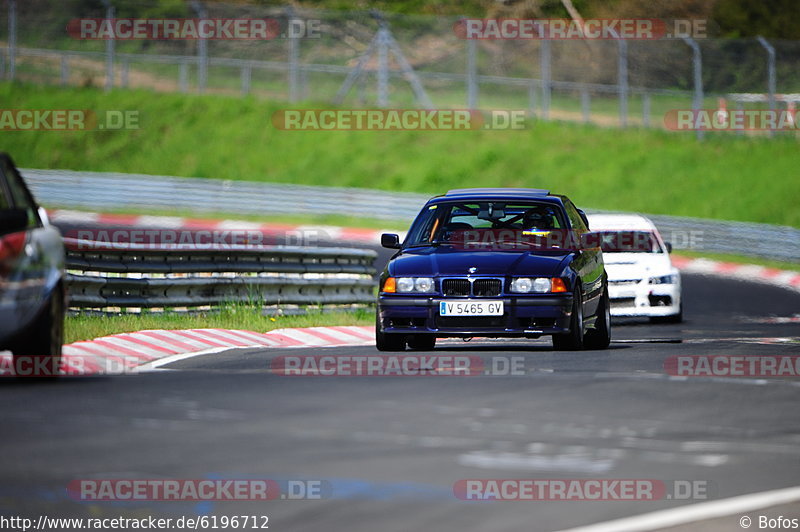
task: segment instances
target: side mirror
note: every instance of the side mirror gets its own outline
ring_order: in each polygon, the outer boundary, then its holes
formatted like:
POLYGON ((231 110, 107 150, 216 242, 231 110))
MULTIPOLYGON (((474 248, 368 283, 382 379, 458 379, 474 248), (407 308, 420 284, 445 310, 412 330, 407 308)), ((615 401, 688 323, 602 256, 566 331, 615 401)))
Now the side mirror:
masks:
POLYGON ((23 231, 28 228, 28 211, 24 209, 5 209, 0 211, 0 234, 5 234, 23 231))
POLYGON ((401 247, 398 234, 385 233, 381 235, 381 246, 387 248, 394 249, 398 249, 401 247))
POLYGON ((671 253, 673 249, 671 242, 665 242, 665 245, 668 253, 671 253))

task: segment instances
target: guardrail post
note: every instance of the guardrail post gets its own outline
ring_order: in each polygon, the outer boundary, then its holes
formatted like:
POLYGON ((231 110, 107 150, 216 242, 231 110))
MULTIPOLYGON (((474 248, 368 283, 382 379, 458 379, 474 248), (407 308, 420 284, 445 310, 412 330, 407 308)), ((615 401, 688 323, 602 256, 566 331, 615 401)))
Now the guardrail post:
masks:
MULTIPOLYGON (((758 36, 757 39, 760 44, 766 49, 768 56, 768 107, 771 111, 776 109, 775 92, 776 92, 775 51, 774 47, 767 41, 762 36, 758 36)), ((774 131, 769 131, 769 136, 773 135, 774 131)))
MULTIPOLYGON (((112 90, 114 83, 114 63, 115 43, 115 39, 112 33, 112 36, 106 40, 106 71, 105 90, 108 91, 112 90)), ((102 0, 106 8, 106 19, 110 21, 115 15, 115 10, 110 0, 102 0)))
POLYGON ((549 119, 549 114, 551 99, 551 59, 550 40, 546 39, 541 39, 540 58, 541 80, 541 90, 542 94, 541 103, 541 116, 543 120, 549 119))
POLYGON ((650 127, 651 109, 651 98, 649 93, 646 92, 642 94, 642 121, 644 127, 650 127))
POLYGON ((473 39, 467 39, 467 109, 473 109, 477 108, 478 91, 477 74, 477 42, 473 39))
MULTIPOLYGON (((683 37, 683 40, 693 49, 693 66, 694 88, 693 100, 692 107, 696 117, 698 112, 702 106, 703 102, 702 73, 701 50, 700 52, 699 44, 693 39, 689 37, 683 37)), ((696 133, 697 139, 700 140, 704 137, 704 131, 698 129, 696 133)))

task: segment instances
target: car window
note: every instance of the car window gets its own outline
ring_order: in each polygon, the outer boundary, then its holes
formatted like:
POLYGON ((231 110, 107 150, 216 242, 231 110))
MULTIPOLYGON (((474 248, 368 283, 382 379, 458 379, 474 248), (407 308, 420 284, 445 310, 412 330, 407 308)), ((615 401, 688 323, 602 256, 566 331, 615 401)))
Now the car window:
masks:
POLYGON ((566 212, 573 230, 579 233, 583 233, 589 231, 582 219, 577 209, 571 201, 565 198, 564 203, 566 208, 566 212))
POLYGON ((36 205, 24 184, 22 178, 7 158, 0 158, 0 165, 7 190, 10 195, 10 201, 16 209, 24 209, 28 215, 28 228, 32 228, 37 227, 40 223, 36 205))
POLYGON ((426 245, 433 242, 448 242, 452 236, 464 231, 479 230, 551 231, 567 227, 561 208, 556 204, 549 202, 493 201, 439 203, 428 206, 418 217, 410 229, 406 242, 407 246, 426 245))

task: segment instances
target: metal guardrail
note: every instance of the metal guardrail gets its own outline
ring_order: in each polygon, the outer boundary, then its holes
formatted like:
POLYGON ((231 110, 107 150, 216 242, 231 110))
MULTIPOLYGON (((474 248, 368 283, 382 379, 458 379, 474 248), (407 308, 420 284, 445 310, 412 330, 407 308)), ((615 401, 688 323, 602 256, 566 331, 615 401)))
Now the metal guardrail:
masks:
POLYGON ((274 246, 222 246, 202 248, 195 246, 152 246, 137 244, 112 244, 66 238, 67 289, 71 306, 87 308, 130 307, 187 307, 210 306, 236 302, 255 302, 264 306, 287 305, 326 305, 365 304, 373 301, 375 251, 365 249, 274 246))
MULTIPOLYGON (((173 209, 209 213, 218 212, 264 215, 286 214, 297 215, 336 213, 365 218, 410 222, 427 199, 427 195, 352 188, 341 188, 190 178, 127 174, 24 169, 22 173, 38 200, 48 206, 94 209, 173 209)), ((671 241, 676 249, 739 254, 778 260, 800 261, 800 229, 763 224, 656 215, 647 215, 653 220, 666 240, 671 241)), ((588 209, 587 212, 609 212, 588 209)))

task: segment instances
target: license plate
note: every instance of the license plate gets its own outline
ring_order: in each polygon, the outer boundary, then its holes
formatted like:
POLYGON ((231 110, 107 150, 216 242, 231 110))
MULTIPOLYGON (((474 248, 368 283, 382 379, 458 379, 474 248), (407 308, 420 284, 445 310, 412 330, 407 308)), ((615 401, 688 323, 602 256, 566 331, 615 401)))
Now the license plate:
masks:
POLYGON ((440 302, 440 316, 499 316, 503 315, 504 309, 504 305, 503 301, 470 301, 448 302, 444 301, 440 302))

